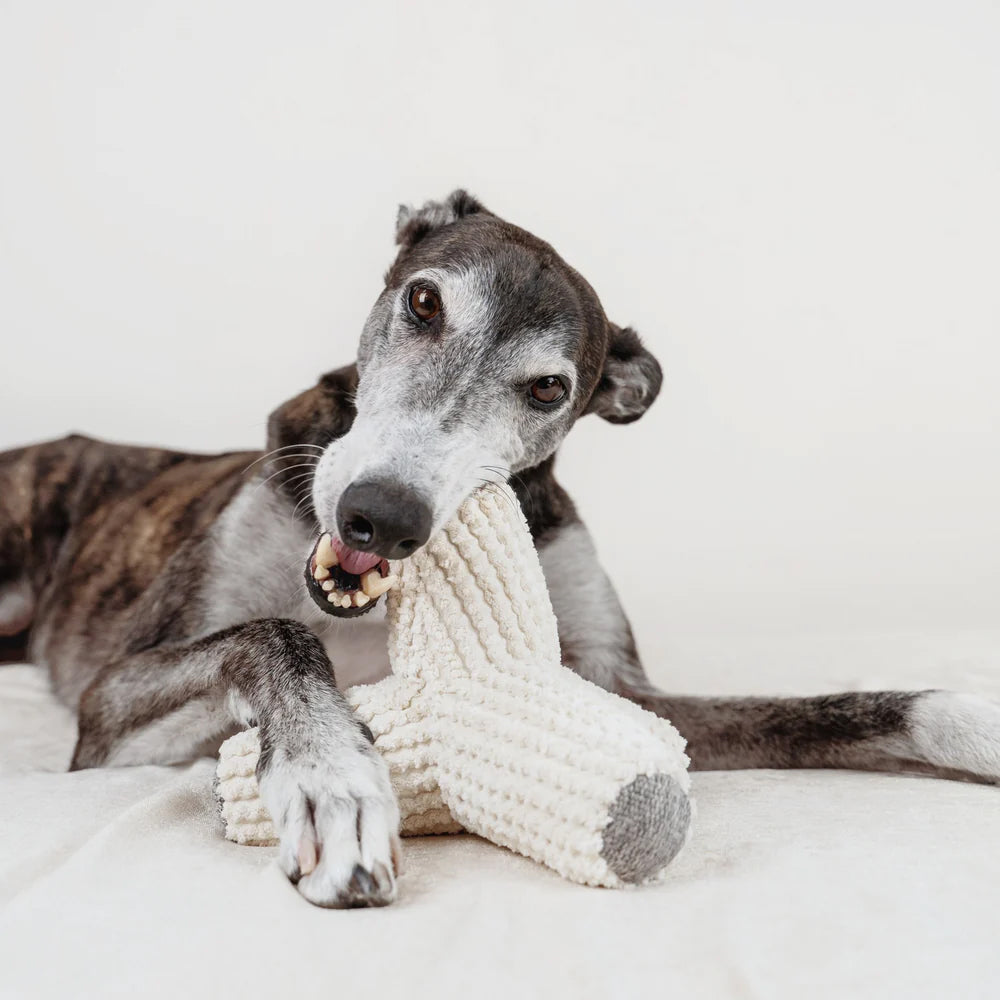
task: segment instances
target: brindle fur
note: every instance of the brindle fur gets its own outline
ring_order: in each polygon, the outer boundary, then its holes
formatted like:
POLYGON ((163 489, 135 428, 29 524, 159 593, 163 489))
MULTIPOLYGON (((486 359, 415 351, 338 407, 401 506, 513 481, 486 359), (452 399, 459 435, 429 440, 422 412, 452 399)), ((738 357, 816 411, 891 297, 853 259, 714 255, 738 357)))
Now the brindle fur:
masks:
MULTIPOLYGON (((301 448, 322 449, 351 430, 359 373, 351 364, 326 376, 270 415, 266 453, 191 454, 110 444, 78 436, 0 453, 0 658, 30 660, 48 667, 56 694, 79 713, 79 736, 71 767, 184 759, 246 722, 257 721, 262 731, 261 784, 283 836, 279 862, 306 897, 324 906, 378 905, 394 898, 394 805, 384 765, 336 686, 333 666, 295 587, 281 599, 264 596, 244 609, 220 609, 212 575, 225 519, 262 505, 264 530, 283 524, 293 547, 321 528, 309 491, 295 468, 301 448), (319 867, 311 875, 299 867, 321 848, 319 867)), ((990 702, 932 692, 851 693, 809 698, 692 698, 666 695, 652 687, 643 670, 628 621, 602 571, 571 499, 554 478, 552 452, 510 477, 529 521, 556 608, 565 664, 577 673, 672 720, 687 739, 695 768, 830 767, 907 771, 993 782, 1000 776, 1000 713, 990 702)), ((564 268, 567 285, 584 304, 577 314, 592 333, 571 347, 584 391, 575 399, 572 420, 588 411, 623 424, 640 416, 659 390, 659 368, 632 331, 607 323, 593 292, 546 244, 492 217, 467 195, 401 217, 398 269, 414 265, 426 234, 443 230, 446 253, 483 255, 496 233, 539 259, 540 270, 564 268), (467 231, 453 224, 470 214, 483 216, 467 231)), ((264 562, 257 573, 278 575, 284 567, 264 562)))

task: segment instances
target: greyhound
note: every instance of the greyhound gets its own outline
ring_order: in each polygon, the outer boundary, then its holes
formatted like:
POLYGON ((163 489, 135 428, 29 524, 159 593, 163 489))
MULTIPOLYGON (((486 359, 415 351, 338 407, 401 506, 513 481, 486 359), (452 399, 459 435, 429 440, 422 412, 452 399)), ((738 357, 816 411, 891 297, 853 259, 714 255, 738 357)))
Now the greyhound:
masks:
POLYGON ((329 907, 384 905, 396 896, 398 812, 385 764, 338 688, 351 668, 378 660, 389 560, 405 559, 442 527, 472 488, 509 483, 525 511, 551 594, 566 668, 672 721, 685 737, 694 768, 828 767, 910 772, 995 783, 1000 777, 1000 706, 975 696, 937 691, 854 693, 802 698, 677 698, 655 689, 645 676, 626 617, 571 500, 552 473, 556 448, 580 416, 591 414, 622 425, 640 418, 661 390, 661 368, 633 330, 609 322, 592 287, 546 243, 491 213, 469 194, 458 190, 442 201, 399 210, 396 235, 399 250, 361 335, 356 364, 339 369, 277 409, 269 418, 267 453, 189 454, 105 443, 77 436, 0 453, 0 654, 47 666, 56 694, 78 714, 79 733, 70 768, 186 761, 245 725, 259 724, 262 748, 258 770, 261 792, 280 834, 279 865, 305 899, 329 907))

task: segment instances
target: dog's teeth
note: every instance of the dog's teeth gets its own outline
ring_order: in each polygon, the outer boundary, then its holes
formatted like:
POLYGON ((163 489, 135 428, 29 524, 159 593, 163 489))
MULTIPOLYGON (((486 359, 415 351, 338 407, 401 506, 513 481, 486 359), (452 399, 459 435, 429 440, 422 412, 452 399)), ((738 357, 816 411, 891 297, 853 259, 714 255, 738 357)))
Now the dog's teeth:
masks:
POLYGON ((362 588, 369 598, 376 599, 393 587, 399 579, 395 574, 391 574, 383 578, 377 570, 370 570, 362 576, 362 588))
POLYGON ((324 533, 320 538, 315 554, 315 558, 317 565, 328 569, 339 564, 337 555, 332 545, 331 537, 329 533, 324 533))
POLYGON ((344 594, 341 600, 341 604, 342 608, 350 608, 352 604, 351 595, 349 594, 344 594))
POLYGON ((360 607, 365 607, 370 600, 368 595, 363 591, 359 590, 353 596, 355 606, 360 607))
POLYGON ((394 574, 390 574, 379 581, 378 588, 379 593, 375 596, 380 596, 395 586, 398 581, 398 577, 394 574))
POLYGON ((318 563, 313 572, 314 580, 321 581, 327 580, 330 576, 330 572, 328 568, 318 563))
POLYGON ((321 585, 323 590, 328 593, 334 590, 336 585, 332 579, 328 579, 323 581, 321 585))
POLYGON ((339 605, 343 596, 342 592, 336 589, 328 594, 327 601, 335 605, 339 605))

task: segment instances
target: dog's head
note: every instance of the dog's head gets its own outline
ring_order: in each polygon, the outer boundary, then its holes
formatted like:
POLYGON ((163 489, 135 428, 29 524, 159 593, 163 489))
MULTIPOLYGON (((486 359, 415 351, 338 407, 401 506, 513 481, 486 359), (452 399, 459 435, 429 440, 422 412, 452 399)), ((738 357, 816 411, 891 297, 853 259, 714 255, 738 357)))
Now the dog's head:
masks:
MULTIPOLYGON (((348 371, 328 377, 327 394, 353 395, 355 417, 324 450, 313 479, 312 500, 316 516, 349 567, 370 567, 382 560, 406 558, 448 521, 466 495, 483 482, 501 481, 550 457, 580 415, 593 412, 613 423, 627 423, 639 418, 657 396, 662 379, 660 367, 633 330, 610 323, 593 288, 545 242, 492 214, 467 193, 458 190, 443 201, 400 210, 397 225, 398 254, 365 325, 358 350, 356 384, 348 371)), ((281 444, 303 439, 286 431, 278 435, 281 444)))

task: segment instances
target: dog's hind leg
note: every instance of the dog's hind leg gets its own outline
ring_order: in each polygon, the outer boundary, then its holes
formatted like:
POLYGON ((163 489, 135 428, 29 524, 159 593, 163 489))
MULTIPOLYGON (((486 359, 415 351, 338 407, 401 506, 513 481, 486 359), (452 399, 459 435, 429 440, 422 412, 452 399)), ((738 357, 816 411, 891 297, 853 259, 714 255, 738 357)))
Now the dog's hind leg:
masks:
POLYGON ((79 706, 79 738, 70 769, 116 764, 172 761, 189 757, 204 743, 255 721, 260 727, 261 751, 258 772, 261 794, 280 836, 279 864, 307 900, 329 907, 384 905, 395 897, 394 860, 398 850, 398 810, 384 761, 372 745, 370 735, 335 686, 332 666, 318 638, 305 625, 286 619, 261 619, 232 627, 187 643, 153 648, 108 665, 84 693, 79 706))
POLYGON ((610 583, 600 567, 588 532, 564 497, 562 504, 572 515, 540 538, 538 549, 558 621, 564 663, 585 678, 670 720, 688 741, 688 751, 695 769, 788 768, 838 768, 920 773, 1000 784, 1000 705, 981 697, 944 691, 904 692, 855 692, 803 698, 720 698, 678 697, 657 691, 649 682, 639 659, 628 621, 610 583))
POLYGON ((922 773, 940 777, 1000 784, 1000 705, 977 696, 944 691, 900 692, 853 692, 801 698, 707 698, 670 696, 648 688, 630 691, 627 695, 644 707, 671 721, 688 740, 688 751, 695 769, 778 768, 835 768, 922 773))

